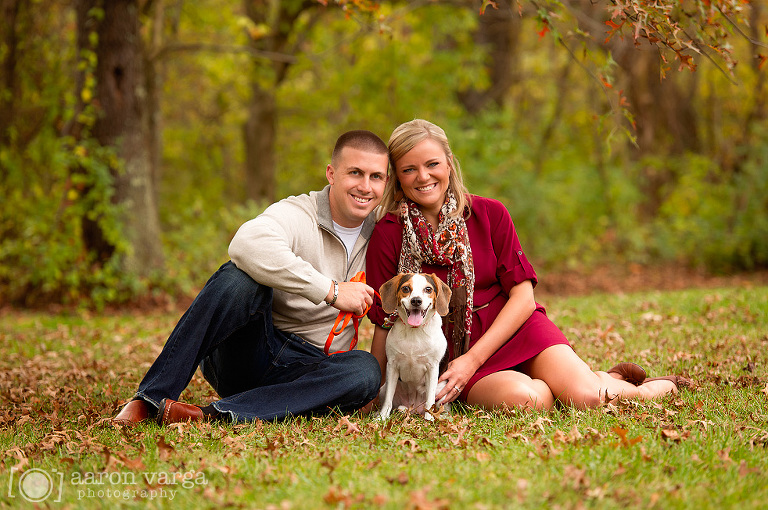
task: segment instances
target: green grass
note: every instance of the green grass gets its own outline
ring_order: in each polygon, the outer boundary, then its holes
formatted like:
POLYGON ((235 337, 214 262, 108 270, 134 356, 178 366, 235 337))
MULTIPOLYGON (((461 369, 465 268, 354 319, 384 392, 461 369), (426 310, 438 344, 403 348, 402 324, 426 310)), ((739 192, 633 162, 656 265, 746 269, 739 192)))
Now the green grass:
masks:
MULTIPOLYGON (((768 503, 768 310, 768 287, 747 287, 542 299, 554 321, 565 331, 577 351, 595 369, 606 369, 619 360, 637 361, 653 375, 680 373, 697 381, 697 389, 651 402, 622 402, 583 412, 568 408, 541 413, 506 410, 489 412, 464 406, 430 424, 419 418, 397 416, 385 424, 359 415, 290 420, 280 423, 177 425, 163 428, 149 422, 130 430, 116 430, 107 423, 122 401, 130 396, 178 318, 179 312, 96 316, 4 310, 0 317, 0 506, 33 507, 25 498, 52 492, 38 505, 56 508, 99 508, 103 506, 207 508, 480 508, 765 508, 768 503)), ((204 404, 216 397, 198 375, 181 399, 204 404)), ((363 331, 361 340, 370 336, 370 326, 363 331)))

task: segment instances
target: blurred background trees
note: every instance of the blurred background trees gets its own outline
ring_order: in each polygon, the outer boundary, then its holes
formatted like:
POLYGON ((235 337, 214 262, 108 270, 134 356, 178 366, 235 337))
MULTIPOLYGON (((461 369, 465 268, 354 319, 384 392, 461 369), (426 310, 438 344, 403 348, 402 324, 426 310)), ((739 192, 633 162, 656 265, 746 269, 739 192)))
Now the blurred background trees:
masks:
POLYGON ((0 302, 31 305, 48 302, 108 304, 154 293, 182 293, 199 286, 226 257, 226 245, 237 227, 273 200, 324 186, 324 169, 337 136, 346 129, 369 128, 386 140, 394 126, 419 116, 445 127, 473 192, 499 198, 508 206, 527 252, 540 271, 585 270, 607 264, 678 264, 722 273, 768 267, 768 131, 766 123, 766 10, 763 2, 695 0, 646 3, 638 0, 490 1, 455 0, 398 2, 278 0, 0 0, 0 302))

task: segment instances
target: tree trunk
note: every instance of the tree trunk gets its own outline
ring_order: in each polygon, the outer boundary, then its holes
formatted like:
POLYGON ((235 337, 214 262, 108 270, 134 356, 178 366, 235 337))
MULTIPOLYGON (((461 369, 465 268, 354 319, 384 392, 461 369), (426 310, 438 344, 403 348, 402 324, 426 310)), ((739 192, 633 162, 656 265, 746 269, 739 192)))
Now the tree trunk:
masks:
MULTIPOLYGON (((92 136, 103 146, 114 146, 124 168, 113 173, 114 185, 114 202, 123 209, 121 220, 123 235, 130 247, 126 257, 126 269, 143 276, 163 266, 163 257, 159 219, 154 195, 147 115, 145 105, 146 97, 141 40, 139 32, 138 0, 112 0, 101 2, 94 0, 81 0, 79 4, 79 40, 86 41, 90 32, 95 31, 98 36, 96 51, 97 63, 94 71, 96 82, 94 101, 101 112, 92 128, 92 136), (94 7, 101 7, 104 12, 103 18, 88 16, 94 7)), ((111 244, 98 224, 92 221, 84 230, 87 246, 103 249, 111 244)))
POLYGON ((246 188, 248 198, 255 200, 265 200, 271 202, 275 200, 276 193, 275 178, 275 151, 277 124, 276 101, 273 91, 265 90, 257 83, 252 83, 252 93, 248 109, 249 115, 244 127, 244 133, 246 152, 246 188))
MULTIPOLYGON (((274 55, 271 61, 265 61, 263 56, 253 58, 252 93, 248 107, 249 117, 243 128, 246 156, 245 166, 247 198, 254 200, 274 201, 276 197, 276 168, 275 147, 277 136, 278 120, 276 94, 279 87, 285 78, 292 59, 292 55, 299 51, 300 43, 293 43, 289 48, 289 40, 303 13, 313 10, 317 13, 317 0, 295 0, 290 2, 277 0, 244 0, 245 11, 255 27, 269 27, 267 34, 252 34, 251 46, 256 50, 274 55)), ((306 30, 318 20, 317 16, 308 22, 306 30)))
POLYGON ((661 80, 661 60, 658 50, 643 43, 638 49, 629 39, 614 45, 611 51, 614 59, 625 72, 628 89, 627 96, 637 123, 637 141, 641 154, 681 154, 687 151, 697 152, 700 148, 699 139, 696 126, 696 115, 692 103, 694 96, 682 92, 678 82, 679 74, 672 74, 661 80))
MULTIPOLYGON (((671 156, 681 155, 687 152, 699 152, 700 146, 693 103, 694 93, 684 94, 678 84, 679 74, 660 79, 660 56, 657 49, 644 44, 640 49, 634 47, 632 41, 623 41, 612 49, 613 58, 625 72, 627 96, 636 122, 637 146, 637 158, 648 155, 671 156)), ((640 212, 643 217, 649 220, 656 217, 665 199, 665 190, 677 181, 677 174, 667 165, 647 165, 642 168, 643 178, 640 185, 646 200, 641 204, 640 212)))
POLYGON ((15 108, 15 99, 18 95, 18 85, 16 77, 17 50, 18 42, 16 21, 21 4, 20 0, 1 0, 0 5, 0 17, 3 21, 0 25, 0 47, 5 47, 0 64, 0 146, 7 146, 10 141, 9 128, 14 118, 15 108))
MULTIPOLYGON (((608 51, 624 73, 618 78, 621 84, 617 89, 627 91, 626 97, 629 101, 629 109, 634 117, 637 137, 637 148, 634 155, 638 159, 646 155, 668 156, 681 155, 688 151, 699 152, 700 144, 696 121, 697 117, 693 104, 695 97, 693 93, 684 93, 679 84, 680 74, 671 74, 661 79, 661 56, 658 48, 647 42, 636 43, 632 38, 611 37, 607 42, 600 43, 603 50, 608 51)), ((647 219, 655 217, 664 199, 664 191, 676 178, 674 172, 665 165, 648 165, 642 169, 643 175, 641 186, 646 199, 641 208, 641 214, 647 219)), ((603 7, 587 0, 581 0, 571 5, 579 8, 584 15, 579 21, 581 28, 594 34, 595 41, 603 41, 608 33, 608 27, 605 23, 608 15, 603 7)))
POLYGON ((164 37, 165 14, 166 10, 165 0, 156 0, 145 3, 143 15, 152 22, 147 22, 150 28, 150 42, 143 52, 146 89, 147 135, 152 175, 152 186, 155 204, 159 202, 159 192, 162 174, 163 121, 161 105, 162 92, 165 79, 165 64, 163 59, 157 57, 165 44, 164 37))
POLYGON ((498 1, 498 8, 488 7, 479 19, 479 24, 473 35, 475 43, 478 47, 486 48, 488 53, 487 67, 491 85, 487 90, 481 90, 471 89, 459 92, 458 97, 467 112, 474 116, 490 104, 500 107, 503 105, 505 95, 514 81, 514 74, 516 66, 521 19, 514 11, 507 1, 498 1))

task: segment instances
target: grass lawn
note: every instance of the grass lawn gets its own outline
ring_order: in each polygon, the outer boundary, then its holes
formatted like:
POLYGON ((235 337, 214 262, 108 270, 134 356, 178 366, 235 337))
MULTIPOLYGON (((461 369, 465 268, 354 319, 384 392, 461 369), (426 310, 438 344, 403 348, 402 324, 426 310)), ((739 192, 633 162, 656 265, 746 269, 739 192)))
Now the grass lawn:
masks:
MULTIPOLYGON (((432 423, 398 414, 386 424, 358 415, 292 420, 280 423, 174 425, 164 428, 148 422, 130 430, 116 430, 107 421, 131 395, 179 316, 179 311, 136 314, 45 313, 6 309, 0 312, 0 507, 100 508, 106 506, 197 508, 411 508, 417 509, 561 508, 768 508, 768 287, 745 285, 738 287, 580 297, 547 297, 543 303, 581 356, 595 369, 607 369, 619 361, 636 361, 653 376, 676 372, 696 380, 696 389, 652 402, 622 402, 583 412, 568 408, 540 413, 462 407, 432 423)), ((202 405, 216 397, 197 374, 180 399, 202 405)), ((360 337, 370 339, 370 324, 360 337)))

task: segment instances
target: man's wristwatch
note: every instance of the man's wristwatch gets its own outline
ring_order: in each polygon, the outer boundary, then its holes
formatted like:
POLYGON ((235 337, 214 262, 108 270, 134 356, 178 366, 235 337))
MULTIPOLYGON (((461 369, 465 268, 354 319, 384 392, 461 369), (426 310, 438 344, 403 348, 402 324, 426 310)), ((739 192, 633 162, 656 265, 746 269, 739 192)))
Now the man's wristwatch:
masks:
POLYGON ((329 306, 333 306, 337 300, 339 291, 339 285, 337 281, 333 279, 333 297, 331 301, 326 303, 329 306))

